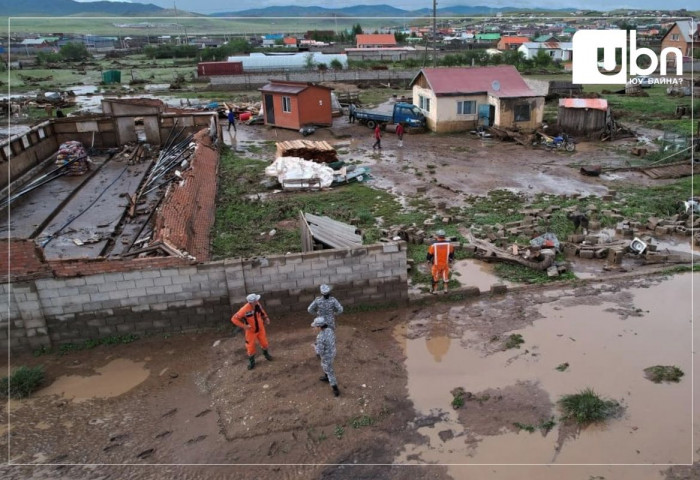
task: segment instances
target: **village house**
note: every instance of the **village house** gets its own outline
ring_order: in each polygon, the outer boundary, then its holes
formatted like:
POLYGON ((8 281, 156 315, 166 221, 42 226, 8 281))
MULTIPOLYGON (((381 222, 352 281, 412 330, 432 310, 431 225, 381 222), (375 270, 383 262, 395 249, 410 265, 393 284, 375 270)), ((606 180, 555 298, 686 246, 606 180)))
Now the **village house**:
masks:
MULTIPOLYGON (((661 49, 670 48, 678 48, 684 57, 691 57, 693 49, 700 49, 700 25, 694 24, 690 21, 676 21, 664 36, 661 41, 661 49)), ((669 66, 675 66, 675 55, 668 55, 667 60, 669 66)))
POLYGON ((267 34, 263 36, 262 45, 264 47, 271 47, 275 46, 278 42, 282 42, 284 38, 284 34, 267 34))
POLYGON ((502 51, 518 49, 523 43, 529 42, 529 38, 524 36, 503 36, 499 41, 497 45, 497 49, 502 51))
POLYGON ((262 94, 264 117, 265 125, 298 130, 302 127, 308 125, 331 126, 333 122, 332 115, 331 92, 334 89, 309 82, 300 82, 277 80, 270 80, 268 84, 259 89, 262 94))
POLYGON ((425 113, 428 129, 437 132, 464 131, 478 126, 517 127, 527 130, 536 128, 542 121, 544 104, 544 97, 530 89, 514 66, 504 65, 494 67, 472 68, 461 67, 453 68, 423 68, 410 82, 413 92, 413 102, 425 113))
POLYGON ((356 37, 356 48, 387 48, 396 47, 397 43, 394 34, 358 34, 356 37))
POLYGON ((528 42, 522 44, 518 49, 523 55, 526 60, 531 60, 535 58, 541 50, 548 55, 555 61, 567 62, 572 60, 573 47, 571 42, 528 42))

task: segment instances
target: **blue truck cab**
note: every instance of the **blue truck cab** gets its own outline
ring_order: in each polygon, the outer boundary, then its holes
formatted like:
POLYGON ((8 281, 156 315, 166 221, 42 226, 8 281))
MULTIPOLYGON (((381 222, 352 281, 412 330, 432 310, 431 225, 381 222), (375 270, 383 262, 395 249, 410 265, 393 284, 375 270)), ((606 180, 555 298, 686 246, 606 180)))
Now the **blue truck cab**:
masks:
POLYGON ((425 117, 421 110, 416 106, 412 104, 403 102, 399 102, 394 104, 371 110, 356 110, 355 117, 360 124, 366 124, 369 128, 374 129, 376 125, 384 126, 388 124, 395 124, 402 123, 409 128, 423 128, 426 124, 425 117))

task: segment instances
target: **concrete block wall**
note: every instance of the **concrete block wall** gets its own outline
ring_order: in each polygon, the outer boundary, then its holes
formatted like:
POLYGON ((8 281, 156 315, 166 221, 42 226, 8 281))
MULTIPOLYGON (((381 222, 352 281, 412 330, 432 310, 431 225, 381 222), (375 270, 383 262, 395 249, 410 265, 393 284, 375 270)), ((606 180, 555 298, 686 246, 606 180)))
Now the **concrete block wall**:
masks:
POLYGON ((263 304, 270 315, 304 310, 318 293, 320 283, 333 284, 335 294, 345 306, 366 305, 405 304, 408 298, 405 242, 365 246, 353 249, 329 250, 246 260, 236 259, 192 265, 109 272, 66 278, 43 278, 2 285, 0 304, 0 346, 4 348, 28 349, 131 333, 140 335, 180 331, 228 324, 232 312, 244 303, 247 293, 261 293, 263 304), (8 321, 11 339, 7 339, 8 321))
POLYGON ((19 135, 15 135, 0 143, 0 189, 5 189, 10 183, 35 167, 54 153, 58 148, 57 140, 54 135, 52 125, 47 121, 32 127, 29 132, 19 135))

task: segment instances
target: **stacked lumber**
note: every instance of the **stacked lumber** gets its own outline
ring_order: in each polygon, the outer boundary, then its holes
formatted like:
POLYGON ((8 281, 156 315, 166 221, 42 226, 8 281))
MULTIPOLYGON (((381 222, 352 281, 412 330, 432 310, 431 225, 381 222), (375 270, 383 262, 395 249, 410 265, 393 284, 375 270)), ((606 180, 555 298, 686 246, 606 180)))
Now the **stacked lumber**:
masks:
POLYGON ((277 148, 276 157, 297 157, 313 161, 317 163, 329 163, 338 161, 337 152, 331 145, 324 141, 294 140, 291 141, 277 142, 277 148))

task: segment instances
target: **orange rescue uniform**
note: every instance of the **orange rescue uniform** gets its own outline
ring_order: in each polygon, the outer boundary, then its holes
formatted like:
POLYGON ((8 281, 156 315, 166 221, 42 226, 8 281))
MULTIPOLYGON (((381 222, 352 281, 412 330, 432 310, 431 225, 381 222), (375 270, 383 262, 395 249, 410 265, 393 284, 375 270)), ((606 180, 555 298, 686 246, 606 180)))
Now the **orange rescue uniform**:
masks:
POLYGON ((231 322, 237 326, 244 329, 245 337, 246 350, 249 357, 254 355, 256 350, 255 343, 256 339, 263 350, 267 350, 268 344, 264 323, 269 324, 269 317, 258 301, 255 304, 247 303, 236 312, 231 318, 231 322))
POLYGON ((450 242, 442 240, 431 244, 428 250, 428 260, 432 262, 432 266, 431 271, 433 279, 433 283, 436 285, 440 278, 446 283, 449 281, 449 262, 453 260, 454 256, 454 248, 450 242))

